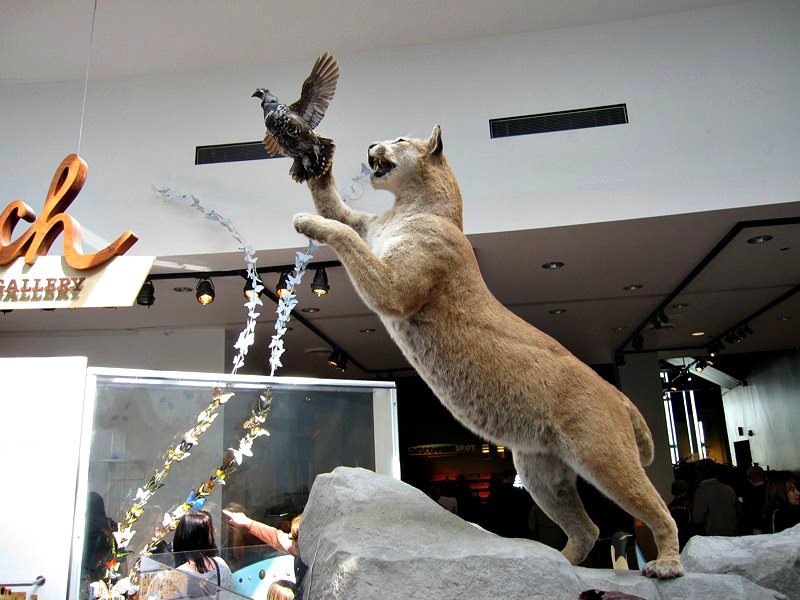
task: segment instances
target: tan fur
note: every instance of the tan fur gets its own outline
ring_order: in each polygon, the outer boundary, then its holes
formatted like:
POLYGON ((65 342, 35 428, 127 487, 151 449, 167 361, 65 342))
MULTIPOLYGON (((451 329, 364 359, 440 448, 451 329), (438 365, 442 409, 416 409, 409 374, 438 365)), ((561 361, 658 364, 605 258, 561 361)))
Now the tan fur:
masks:
POLYGON ((334 248, 365 303, 375 311, 415 369, 457 419, 481 437, 512 449, 516 467, 536 503, 569 535, 563 553, 574 565, 584 561, 598 536, 598 529, 589 519, 576 492, 576 473, 590 481, 627 511, 651 525, 659 550, 658 559, 646 565, 645 574, 655 577, 674 577, 682 574, 675 523, 642 468, 653 459, 652 438, 641 414, 623 394, 606 382, 554 340, 510 312, 493 297, 483 281, 472 249, 462 230, 462 205, 459 187, 443 155, 440 129, 436 126, 429 140, 393 140, 370 145, 370 160, 390 160, 396 167, 382 177, 372 176, 373 187, 395 193, 394 207, 380 217, 352 210, 341 201, 331 174, 309 184, 319 216, 299 213, 293 221, 297 231, 334 248))

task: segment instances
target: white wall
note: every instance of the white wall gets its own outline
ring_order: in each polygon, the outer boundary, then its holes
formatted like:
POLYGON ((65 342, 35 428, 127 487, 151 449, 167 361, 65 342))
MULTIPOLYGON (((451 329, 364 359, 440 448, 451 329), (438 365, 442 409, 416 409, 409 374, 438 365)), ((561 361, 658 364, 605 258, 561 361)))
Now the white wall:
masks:
POLYGON ((0 454, 3 458, 4 489, 0 501, 0 582, 30 582, 40 575, 46 577, 46 583, 38 592, 40 600, 60 600, 66 597, 72 534, 84 398, 86 359, 81 357, 49 359, 0 359, 0 379, 2 386, 0 401, 0 454))
POLYGON ((89 366, 222 373, 229 371, 225 358, 225 333, 223 328, 194 329, 164 329, 123 331, 99 330, 92 332, 30 332, 19 337, 5 336, 0 337, 0 357, 29 356, 49 357, 58 356, 87 356, 89 366))
MULTIPOLYGON (((443 125, 445 149, 464 190, 466 232, 481 233, 653 216, 795 200, 800 184, 800 124, 794 114, 800 100, 800 4, 791 0, 763 0, 710 9, 607 24, 439 45, 340 55, 341 78, 337 94, 319 130, 337 139, 337 171, 341 184, 357 173, 369 141, 405 134, 427 135, 435 122, 443 125), (489 141, 487 119, 624 102, 631 116, 628 125, 489 141)), ((258 140, 263 132, 258 103, 249 97, 256 85, 266 85, 293 102, 310 67, 310 61, 89 81, 81 153, 90 166, 87 184, 70 211, 82 224, 94 246, 131 227, 142 238, 134 253, 167 256, 231 251, 228 233, 181 207, 166 205, 151 194, 150 184, 167 185, 195 195, 233 220, 257 250, 304 246, 289 224, 295 212, 312 209, 307 190, 289 180, 287 160, 193 166, 195 145, 258 140)), ((1 86, 0 200, 22 198, 39 211, 55 166, 77 146, 83 81, 1 86)), ((369 210, 387 206, 389 197, 370 191, 356 205, 369 210)))
POLYGON ((673 469, 669 452, 669 443, 665 421, 659 369, 659 361, 657 352, 644 352, 642 353, 625 355, 626 365, 618 368, 619 388, 636 406, 643 416, 650 430, 655 450, 653 463, 645 469, 648 476, 665 501, 671 500, 671 485, 674 479, 673 469))
POLYGON ((722 396, 731 452, 731 456, 735 456, 733 442, 749 438, 753 461, 772 469, 800 471, 800 401, 800 352, 792 351, 759 366, 747 377, 747 386, 734 388, 722 396), (743 427, 744 435, 738 435, 737 427, 743 427), (754 436, 748 437, 747 431, 752 429, 754 436))

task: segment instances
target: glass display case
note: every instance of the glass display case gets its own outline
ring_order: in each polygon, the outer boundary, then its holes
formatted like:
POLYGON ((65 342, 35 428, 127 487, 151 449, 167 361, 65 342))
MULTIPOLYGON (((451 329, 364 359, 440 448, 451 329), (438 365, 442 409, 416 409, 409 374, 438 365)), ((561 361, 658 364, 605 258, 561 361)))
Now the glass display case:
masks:
MULTIPOLYGON (((223 485, 218 485, 202 507, 212 515, 217 546, 228 549, 232 570, 245 567, 264 552, 251 549, 262 544, 226 521, 221 509, 247 513, 249 517, 288 531, 290 519, 303 511, 315 476, 341 466, 361 467, 399 478, 399 463, 395 390, 393 382, 375 382, 264 377, 91 368, 88 372, 70 580, 70 598, 86 598, 89 583, 102 577, 110 556, 111 532, 133 504, 138 491, 167 460, 168 453, 198 422, 198 416, 209 406, 214 388, 224 388, 235 395, 218 408, 217 416, 180 461, 172 461, 160 488, 148 499, 127 549, 134 553, 120 567, 121 576, 125 576, 166 515, 187 499, 187 494, 216 472, 230 448, 236 448, 245 431, 244 425, 263 393, 271 396, 272 406, 262 427, 270 433, 255 439, 250 452, 223 485)), ((170 535, 161 549, 169 549, 170 535)))

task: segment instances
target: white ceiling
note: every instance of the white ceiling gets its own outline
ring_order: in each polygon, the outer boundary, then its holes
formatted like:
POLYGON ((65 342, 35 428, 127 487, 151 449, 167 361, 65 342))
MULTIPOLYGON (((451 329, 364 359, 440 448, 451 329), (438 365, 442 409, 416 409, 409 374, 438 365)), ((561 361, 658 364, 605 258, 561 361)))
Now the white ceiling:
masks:
POLYGON ((90 77, 107 77, 162 72, 198 70, 235 65, 271 63, 313 57, 327 50, 339 55, 351 52, 421 45, 625 20, 738 3, 731 0, 448 0, 349 0, 302 2, 270 0, 97 0, 93 38, 91 34, 95 0, 4 0, 0 5, 0 84, 85 78, 91 38, 90 77))

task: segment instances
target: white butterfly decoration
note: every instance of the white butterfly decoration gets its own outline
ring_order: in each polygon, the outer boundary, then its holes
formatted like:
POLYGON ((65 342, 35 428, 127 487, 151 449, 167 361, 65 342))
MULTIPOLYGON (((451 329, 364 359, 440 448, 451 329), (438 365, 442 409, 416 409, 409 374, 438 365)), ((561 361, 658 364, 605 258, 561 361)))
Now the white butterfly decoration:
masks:
POLYGON ((135 498, 135 502, 138 504, 142 504, 147 503, 148 499, 154 493, 148 489, 138 488, 135 498))
POLYGON ((243 439, 240 444, 238 449, 230 448, 229 449, 233 454, 237 464, 241 466, 244 456, 252 457, 252 442, 245 439, 243 439))
POLYGON ((129 577, 125 577, 121 579, 109 589, 105 582, 101 581, 92 582, 90 585, 90 591, 92 598, 103 600, 117 600, 124 599, 131 595, 135 594, 140 588, 131 582, 129 577))
POLYGON ((254 343, 255 320, 260 316, 255 310, 256 306, 263 305, 258 295, 264 289, 260 282, 255 265, 256 263, 255 250, 253 246, 245 241, 232 221, 212 209, 206 208, 195 195, 180 194, 168 187, 161 187, 151 186, 155 193, 170 200, 175 199, 188 204, 192 208, 202 213, 206 219, 217 222, 228 231, 237 242, 237 248, 244 253, 244 260, 247 267, 247 275, 252 287, 256 293, 244 304, 248 311, 248 318, 245 330, 239 337, 235 346, 237 353, 233 360, 233 366, 232 373, 235 374, 244 364, 244 359, 250 346, 254 343))
POLYGON ((125 548, 129 543, 132 538, 136 532, 131 530, 130 526, 122 531, 115 531, 111 533, 114 537, 118 548, 125 548))

